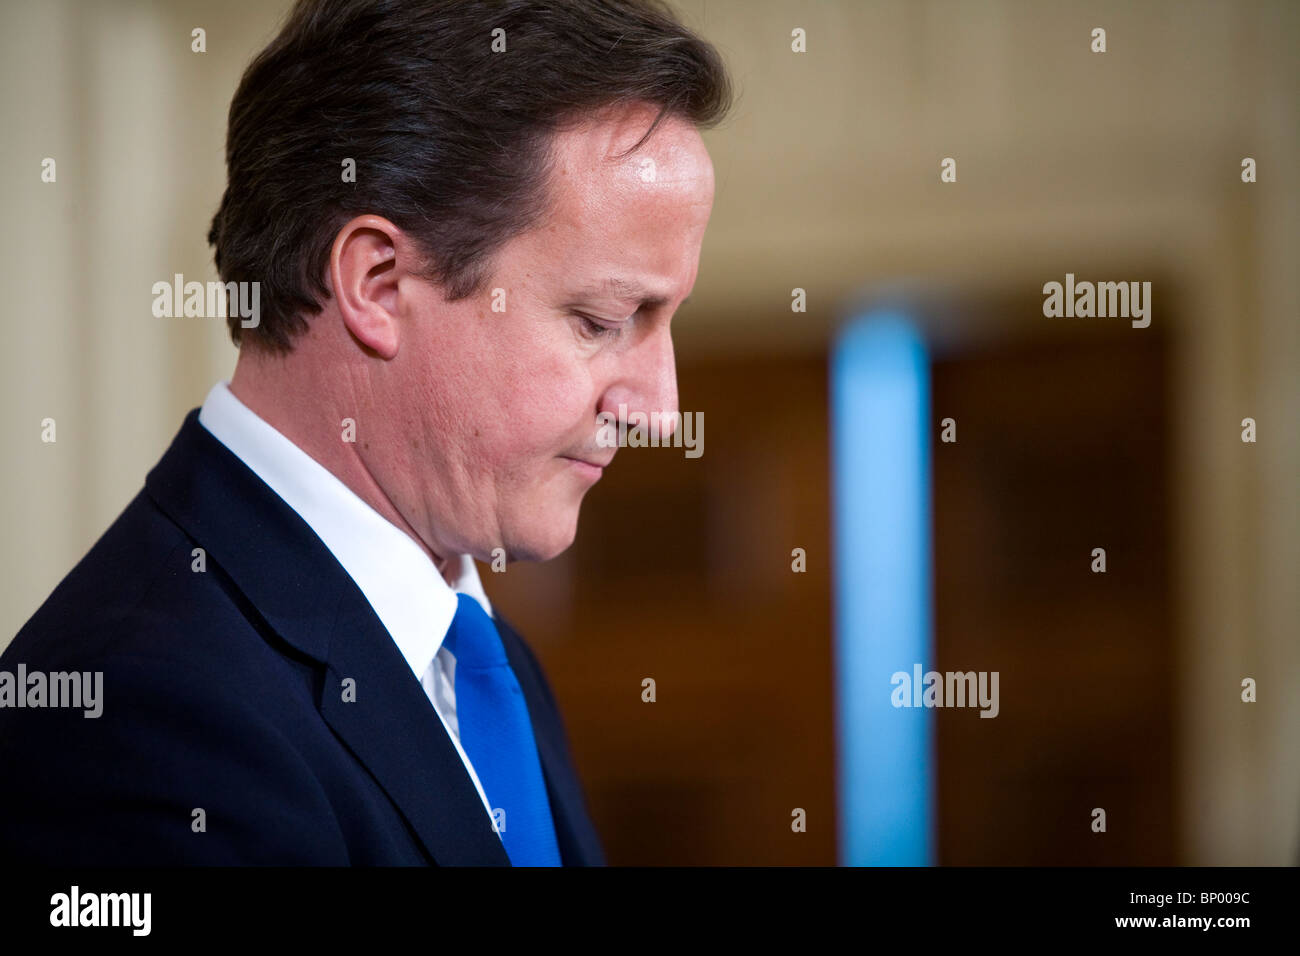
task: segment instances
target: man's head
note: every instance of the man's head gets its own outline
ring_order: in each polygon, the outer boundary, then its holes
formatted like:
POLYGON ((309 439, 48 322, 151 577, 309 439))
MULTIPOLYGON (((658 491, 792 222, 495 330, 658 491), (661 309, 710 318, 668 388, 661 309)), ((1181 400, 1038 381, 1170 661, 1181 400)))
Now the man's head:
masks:
POLYGON ((327 0, 299 4, 279 38, 251 65, 232 104, 228 145, 229 186, 210 235, 224 281, 261 281, 261 317, 256 330, 229 323, 242 352, 235 382, 275 407, 273 421, 334 470, 362 478, 347 482, 441 557, 466 551, 484 560, 499 546, 513 559, 547 559, 573 541, 580 501, 614 451, 596 443, 600 413, 676 411, 676 383, 669 320, 693 287, 713 194, 713 170, 698 130, 718 122, 731 102, 726 76, 714 50, 650 2, 436 2, 432 0, 327 0), (339 415, 356 419, 356 444, 338 446, 339 415))

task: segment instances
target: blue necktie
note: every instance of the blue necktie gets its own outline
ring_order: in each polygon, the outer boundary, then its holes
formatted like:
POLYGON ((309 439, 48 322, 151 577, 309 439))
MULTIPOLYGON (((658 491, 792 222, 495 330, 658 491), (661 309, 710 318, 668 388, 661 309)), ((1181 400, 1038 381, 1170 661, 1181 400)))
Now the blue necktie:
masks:
POLYGON ((523 693, 508 662, 502 641, 491 619, 474 598, 458 593, 458 608, 443 644, 455 655, 454 688, 460 740, 475 769, 492 808, 505 810, 501 838, 513 866, 561 866, 551 811, 531 723, 523 693))

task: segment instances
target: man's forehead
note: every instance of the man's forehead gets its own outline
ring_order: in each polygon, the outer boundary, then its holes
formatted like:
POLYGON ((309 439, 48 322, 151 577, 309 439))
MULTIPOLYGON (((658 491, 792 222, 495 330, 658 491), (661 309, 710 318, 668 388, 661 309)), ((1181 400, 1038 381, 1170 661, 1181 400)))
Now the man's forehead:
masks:
POLYGON ((670 236, 702 229, 714 200, 712 168, 701 143, 699 154, 656 133, 635 153, 621 161, 593 160, 592 153, 563 158, 555 166, 551 183, 552 199, 549 220, 555 240, 587 246, 594 252, 608 249, 610 242, 658 242, 670 236))
POLYGON ((557 133, 554 147, 557 171, 561 178, 581 180, 602 177, 610 182, 629 186, 680 183, 694 185, 712 184, 712 165, 698 130, 688 121, 673 114, 664 115, 653 132, 646 136, 658 112, 653 108, 626 107, 621 112, 601 114, 582 124, 557 133))
POLYGON ((686 120, 667 116, 639 148, 621 159, 609 159, 610 150, 633 146, 655 120, 655 110, 629 111, 559 133, 552 181, 553 201, 549 217, 530 237, 530 243, 542 254, 567 263, 552 286, 556 294, 574 299, 626 304, 628 310, 672 304, 690 288, 698 245, 712 202, 712 168, 698 131, 686 120))

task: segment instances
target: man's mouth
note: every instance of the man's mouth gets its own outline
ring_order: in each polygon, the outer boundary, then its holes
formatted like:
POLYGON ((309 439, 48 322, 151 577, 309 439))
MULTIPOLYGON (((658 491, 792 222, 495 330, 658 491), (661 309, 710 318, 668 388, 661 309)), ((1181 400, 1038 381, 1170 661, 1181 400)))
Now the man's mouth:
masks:
POLYGON ((567 461, 582 475, 594 481, 599 479, 603 473, 603 469, 609 464, 609 459, 588 459, 571 456, 561 456, 567 461))

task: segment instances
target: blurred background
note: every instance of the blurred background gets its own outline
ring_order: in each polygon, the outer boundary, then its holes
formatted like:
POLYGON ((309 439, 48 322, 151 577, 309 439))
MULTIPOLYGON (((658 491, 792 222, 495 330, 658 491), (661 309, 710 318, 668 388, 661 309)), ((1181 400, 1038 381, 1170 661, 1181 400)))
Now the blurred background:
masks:
MULTIPOLYGON (((705 455, 688 460, 679 449, 628 449, 587 497, 575 546, 552 563, 481 572, 493 603, 531 640, 553 683, 611 864, 1295 864, 1300 858, 1300 528, 1300 358, 1296 171, 1300 6, 1290 2, 938 2, 934 0, 681 0, 681 18, 722 50, 740 94, 730 121, 706 135, 718 187, 693 301, 674 318, 682 411, 705 413, 705 455), (1069 273, 1080 280, 1152 282, 1152 320, 1045 318, 1042 286, 1069 273), (1000 712, 890 708, 891 672, 999 671, 1000 712), (886 529, 852 519, 851 499, 890 487, 908 521, 886 529), (908 403, 895 413, 835 400, 891 382, 908 403), (901 366, 871 358, 868 342, 904 343, 901 366), (890 605, 893 615, 863 615, 856 594, 890 605), (956 160, 957 182, 939 181, 943 158, 956 160), (1242 183, 1243 158, 1256 160, 1258 182, 1242 183), (1107 52, 1090 52, 1095 27, 1106 29, 1107 52), (1243 679, 1257 681, 1257 703, 1241 701, 1243 679), (956 442, 940 442, 942 419, 955 420, 956 442), (1242 442, 1242 419, 1256 420, 1257 442, 1242 442), (1092 572, 1095 547, 1107 549, 1106 573, 1092 572), (791 52, 794 29, 806 30, 806 53, 791 52), (1093 832, 1093 809, 1106 810, 1106 832, 1093 832), (656 681, 656 702, 642 701, 644 678, 656 681)), ((151 284, 171 277, 216 278, 204 236, 223 189, 225 114, 245 63, 270 39, 289 4, 259 0, 6 0, 0 40, 4 286, 8 299, 0 426, 6 464, 0 489, 0 642, 7 642, 138 490, 182 421, 236 362, 223 320, 153 318, 151 284), (39 441, 45 417, 57 420, 58 443, 39 441), (193 28, 206 29, 206 53, 190 52, 193 28), (57 182, 41 182, 44 158, 57 160, 57 182)))

